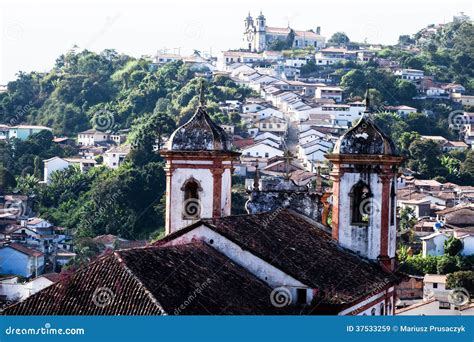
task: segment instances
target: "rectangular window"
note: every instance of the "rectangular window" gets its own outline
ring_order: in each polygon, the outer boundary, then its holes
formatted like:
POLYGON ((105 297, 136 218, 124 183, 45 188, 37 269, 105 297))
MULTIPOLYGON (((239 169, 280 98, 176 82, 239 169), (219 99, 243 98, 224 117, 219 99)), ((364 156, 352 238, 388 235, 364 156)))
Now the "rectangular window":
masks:
POLYGON ((438 284, 437 283, 433 283, 433 288, 437 289, 438 288, 438 284))
POLYGON ((306 304, 307 298, 307 290, 303 288, 298 288, 297 291, 297 303, 302 305, 306 304))
POLYGON ((450 308, 450 304, 451 303, 447 302, 440 301, 439 304, 439 309, 445 309, 449 310, 451 307, 450 308))

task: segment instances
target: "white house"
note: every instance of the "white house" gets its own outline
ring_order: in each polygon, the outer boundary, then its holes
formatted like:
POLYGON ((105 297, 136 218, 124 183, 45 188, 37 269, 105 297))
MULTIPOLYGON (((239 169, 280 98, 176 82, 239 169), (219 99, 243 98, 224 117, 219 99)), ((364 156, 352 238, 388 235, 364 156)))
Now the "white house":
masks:
POLYGON ((20 301, 24 300, 30 296, 51 285, 60 279, 59 274, 57 273, 47 273, 39 276, 26 283, 19 282, 18 277, 12 277, 0 278, 0 297, 8 301, 20 301))
POLYGON ((326 135, 323 133, 313 128, 309 129, 299 133, 299 143, 300 145, 304 145, 306 144, 325 137, 326 135))
POLYGON ((417 109, 416 108, 404 105, 399 105, 401 106, 387 106, 385 109, 389 112, 391 112, 396 113, 401 116, 404 117, 411 113, 416 113, 417 111, 417 109))
POLYGON ((298 147, 298 157, 301 159, 306 170, 313 172, 316 166, 321 166, 326 159, 325 156, 333 147, 334 145, 332 142, 321 139, 317 139, 298 147))
POLYGON ((282 140, 281 136, 271 132, 262 132, 254 137, 254 141, 258 142, 264 140, 268 138, 280 143, 282 142, 282 140))
POLYGON ((416 81, 422 79, 424 76, 424 72, 423 70, 411 69, 396 69, 394 72, 395 75, 400 77, 402 79, 410 81, 416 81))
POLYGON ((422 243, 422 255, 425 257, 429 255, 434 256, 444 255, 444 242, 450 237, 445 234, 438 231, 425 237, 421 237, 422 243))
POLYGON ((266 144, 273 147, 278 148, 280 148, 281 143, 271 138, 266 138, 262 140, 257 141, 260 143, 266 144))
POLYGON ((84 146, 92 146, 99 142, 108 141, 109 139, 109 134, 95 129, 90 129, 79 133, 77 139, 79 145, 84 146))
POLYGON ((68 168, 69 166, 71 164, 64 159, 56 156, 49 159, 43 160, 44 164, 44 182, 48 184, 51 182, 51 176, 53 172, 63 170, 68 168))
POLYGON ((286 133, 288 126, 288 125, 285 119, 277 117, 270 117, 259 120, 257 123, 257 126, 260 132, 275 132, 281 134, 282 134, 286 133))
POLYGON ((255 144, 242 149, 242 156, 246 157, 267 158, 271 158, 277 156, 283 156, 284 152, 280 149, 266 144, 261 142, 259 142, 255 144))
POLYGON ((90 168, 94 167, 97 163, 94 159, 70 158, 62 158, 57 156, 43 161, 44 163, 44 181, 47 185, 51 183, 51 175, 56 171, 60 171, 66 169, 72 165, 78 165, 79 169, 83 172, 87 172, 90 168))
POLYGON ((446 275, 430 274, 425 274, 423 281, 424 291, 425 294, 432 293, 438 291, 445 291, 446 289, 446 275))
POLYGON ((245 113, 252 113, 257 112, 263 110, 267 108, 263 103, 246 103, 242 105, 242 112, 245 113))
POLYGON ((460 255, 470 255, 474 254, 474 234, 471 232, 466 232, 462 230, 446 231, 438 231, 432 234, 425 237, 421 238, 422 242, 422 252, 423 256, 431 255, 434 256, 444 255, 444 242, 450 238, 450 236, 453 236, 461 241, 463 246, 460 255))
POLYGON ((109 168, 116 169, 123 163, 126 157, 129 153, 131 149, 130 145, 121 145, 119 146, 113 147, 104 153, 104 165, 108 166, 109 168))
POLYGON ((337 102, 342 102, 342 93, 343 91, 341 87, 331 86, 326 86, 322 87, 317 87, 316 89, 315 98, 318 99, 333 99, 337 102))
POLYGON ((470 232, 455 231, 455 237, 461 240, 463 247, 462 251, 459 253, 462 255, 474 255, 474 233, 470 232))

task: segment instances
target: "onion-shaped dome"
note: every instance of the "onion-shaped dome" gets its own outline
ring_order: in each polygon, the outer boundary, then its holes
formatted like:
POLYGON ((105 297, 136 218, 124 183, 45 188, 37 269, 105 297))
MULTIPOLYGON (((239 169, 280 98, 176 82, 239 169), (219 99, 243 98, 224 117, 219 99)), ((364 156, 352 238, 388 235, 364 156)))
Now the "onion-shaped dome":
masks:
POLYGON ((169 150, 174 151, 230 151, 232 145, 229 137, 225 131, 220 126, 213 122, 207 113, 205 106, 201 103, 193 117, 186 123, 180 127, 171 135, 169 143, 169 150))

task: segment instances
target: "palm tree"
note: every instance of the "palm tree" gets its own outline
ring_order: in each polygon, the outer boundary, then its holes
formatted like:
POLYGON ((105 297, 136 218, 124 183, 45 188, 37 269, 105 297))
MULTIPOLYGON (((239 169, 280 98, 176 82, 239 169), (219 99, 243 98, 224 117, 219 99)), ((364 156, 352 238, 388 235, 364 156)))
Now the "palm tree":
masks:
POLYGON ((35 195, 37 192, 39 184, 39 180, 33 175, 28 174, 24 176, 20 176, 16 177, 16 181, 17 185, 16 188, 20 194, 30 196, 35 195))

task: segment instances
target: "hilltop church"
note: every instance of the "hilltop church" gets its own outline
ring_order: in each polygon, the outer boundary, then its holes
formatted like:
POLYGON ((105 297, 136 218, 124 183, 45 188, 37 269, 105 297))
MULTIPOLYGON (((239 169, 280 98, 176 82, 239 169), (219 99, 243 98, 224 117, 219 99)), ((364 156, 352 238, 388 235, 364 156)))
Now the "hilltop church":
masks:
POLYGON ((260 11, 260 15, 254 20, 250 13, 248 15, 245 19, 244 24, 243 43, 242 48, 252 52, 262 52, 273 46, 271 45, 278 41, 287 42, 291 47, 296 49, 310 47, 314 47, 317 51, 325 46, 325 37, 321 36, 320 27, 318 27, 314 30, 301 31, 290 28, 289 23, 286 28, 272 27, 267 26, 265 17, 260 11))
POLYGON ((398 166, 402 159, 397 153, 393 142, 372 122, 367 99, 367 108, 360 121, 343 135, 327 158, 332 164, 332 223, 328 225, 329 194, 285 184, 270 190, 260 190, 256 183, 247 204, 249 214, 231 216, 231 197, 232 170, 240 154, 233 150, 228 136, 208 115, 204 100, 202 97, 194 116, 171 135, 167 149, 160 152, 166 160, 166 237, 148 246, 115 251, 102 256, 51 286, 8 308, 5 313, 12 315, 217 315, 259 314, 394 315, 395 287, 402 277, 396 271, 395 239, 396 235, 396 181, 398 166))

